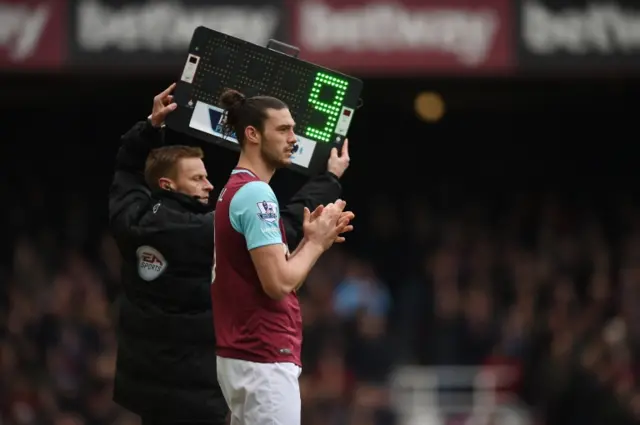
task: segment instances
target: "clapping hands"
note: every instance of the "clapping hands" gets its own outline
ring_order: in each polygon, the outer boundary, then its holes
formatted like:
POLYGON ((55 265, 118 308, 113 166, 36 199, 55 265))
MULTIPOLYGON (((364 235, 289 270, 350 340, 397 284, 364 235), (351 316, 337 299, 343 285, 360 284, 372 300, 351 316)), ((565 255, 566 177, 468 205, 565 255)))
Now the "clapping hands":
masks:
POLYGON ((304 216, 303 227, 305 238, 320 245, 326 250, 334 243, 341 243, 345 241, 343 234, 353 230, 353 225, 350 224, 355 217, 354 213, 350 211, 343 211, 346 206, 346 202, 339 199, 335 203, 331 203, 325 206, 319 206, 312 213, 305 207, 304 216))

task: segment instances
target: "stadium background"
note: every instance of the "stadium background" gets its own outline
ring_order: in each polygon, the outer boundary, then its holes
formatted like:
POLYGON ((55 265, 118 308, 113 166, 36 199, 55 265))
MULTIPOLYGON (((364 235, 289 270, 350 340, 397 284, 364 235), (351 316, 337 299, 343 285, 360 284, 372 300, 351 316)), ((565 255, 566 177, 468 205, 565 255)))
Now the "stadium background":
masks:
MULTIPOLYGON (((344 178, 344 195, 357 215, 356 230, 345 246, 333 248, 313 271, 303 294, 305 329, 303 389, 305 425, 475 424, 626 425, 640 420, 640 305, 640 218, 637 200, 636 156, 639 42, 629 35, 638 29, 633 3, 605 2, 604 33, 589 18, 600 12, 588 2, 563 0, 546 11, 556 17, 573 10, 569 36, 545 26, 525 27, 527 7, 545 2, 481 1, 445 3, 456 13, 492 12, 498 23, 492 53, 476 63, 466 63, 448 52, 447 38, 423 44, 395 44, 382 61, 363 37, 352 49, 353 63, 340 62, 339 36, 326 54, 302 37, 298 12, 306 3, 259 2, 280 19, 269 35, 302 46, 302 57, 361 76, 365 81, 364 102, 351 127, 352 164, 344 178), (416 98, 423 92, 439 93, 446 109, 440 120, 426 122, 416 108, 416 98), (540 54, 527 43, 535 29, 566 44, 555 53, 540 54), (488 388, 500 367, 509 371, 495 390, 488 388)), ((150 26, 136 36, 133 27, 120 27, 111 49, 90 49, 79 37, 79 6, 99 4, 106 22, 118 27, 105 11, 133 14, 168 2, 0 0, 0 166, 2 194, 0 348, 0 407, 3 425, 133 425, 138 420, 110 403, 115 351, 113 300, 119 290, 119 255, 106 230, 107 192, 120 135, 149 113, 152 97, 177 77, 186 47, 170 39, 159 40, 150 26), (42 6, 52 14, 30 50, 18 42, 27 15, 42 6), (141 34, 149 33, 154 48, 144 47, 141 34)), ((236 154, 205 146, 206 162, 214 186, 223 187, 236 154)), ((223 2, 174 1, 173 20, 156 22, 170 36, 193 5, 208 8, 210 18, 223 2)), ((400 13, 432 17, 445 2, 394 2, 400 13)), ((272 182, 283 201, 304 181, 301 177, 284 170, 272 182)), ((244 16, 246 1, 227 6, 244 16)), ((368 2, 348 1, 358 12, 368 2)), ((339 10, 334 0, 315 3, 339 10)))

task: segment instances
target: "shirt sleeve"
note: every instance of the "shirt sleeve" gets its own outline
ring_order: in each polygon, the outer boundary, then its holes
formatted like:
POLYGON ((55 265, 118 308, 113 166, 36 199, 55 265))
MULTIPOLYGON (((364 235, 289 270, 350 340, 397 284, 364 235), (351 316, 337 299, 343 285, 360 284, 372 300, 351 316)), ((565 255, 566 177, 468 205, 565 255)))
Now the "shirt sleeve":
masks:
POLYGON ((236 231, 244 235, 247 245, 247 249, 250 250, 264 246, 283 243, 282 236, 279 224, 280 216, 277 199, 272 189, 267 183, 260 181, 254 181, 246 184, 237 191, 230 203, 229 211, 231 224, 236 231))

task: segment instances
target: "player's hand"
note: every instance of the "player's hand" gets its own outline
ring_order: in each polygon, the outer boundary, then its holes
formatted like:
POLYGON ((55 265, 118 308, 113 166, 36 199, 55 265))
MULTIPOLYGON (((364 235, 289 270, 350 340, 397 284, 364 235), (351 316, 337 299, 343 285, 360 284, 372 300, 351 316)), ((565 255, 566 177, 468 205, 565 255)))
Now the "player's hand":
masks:
POLYGON ((335 227, 333 229, 332 233, 335 237, 331 242, 331 244, 336 243, 341 243, 345 241, 345 237, 340 235, 349 232, 353 230, 353 226, 349 223, 355 218, 355 214, 350 211, 344 211, 344 207, 346 207, 346 201, 338 201, 345 205, 339 206, 338 207, 337 203, 332 205, 336 210, 340 211, 335 227))
POLYGON ((177 104, 173 102, 173 97, 171 94, 177 85, 174 83, 161 93, 154 97, 152 111, 150 118, 152 126, 158 128, 162 126, 168 114, 175 110, 177 106, 177 104))
POLYGON ((348 139, 345 139, 343 144, 339 156, 338 153, 338 148, 332 148, 330 157, 328 161, 327 170, 335 175, 339 178, 341 178, 346 170, 349 166, 350 160, 348 145, 348 139))
POLYGON ((318 244, 325 250, 329 248, 336 240, 350 225, 350 214, 340 219, 347 202, 338 199, 336 202, 323 207, 319 207, 312 213, 305 206, 303 225, 304 237, 310 242, 318 244))
MULTIPOLYGON (((344 236, 340 236, 343 234, 353 231, 354 227, 350 223, 355 217, 354 213, 350 211, 343 211, 338 219, 337 226, 345 228, 344 229, 341 234, 339 234, 334 241, 334 243, 342 243, 346 240, 344 236)), ((309 216, 309 221, 312 222, 318 218, 322 213, 324 209, 324 205, 319 205, 309 216)))
POLYGON ((344 236, 340 235, 353 231, 354 227, 350 223, 355 217, 354 213, 350 211, 346 211, 341 214, 338 220, 337 225, 338 227, 342 227, 343 231, 336 237, 334 243, 342 243, 346 240, 344 236))

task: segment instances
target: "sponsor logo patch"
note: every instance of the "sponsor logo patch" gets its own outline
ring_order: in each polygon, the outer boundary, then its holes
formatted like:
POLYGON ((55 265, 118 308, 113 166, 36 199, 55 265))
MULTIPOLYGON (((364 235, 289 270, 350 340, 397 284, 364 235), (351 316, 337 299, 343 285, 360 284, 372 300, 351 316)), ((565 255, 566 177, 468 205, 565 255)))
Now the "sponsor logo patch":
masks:
POLYGON ((148 246, 142 246, 137 249, 136 253, 138 261, 138 273, 141 278, 146 281, 152 281, 158 278, 165 270, 167 266, 167 263, 163 255, 159 251, 152 247, 148 246))

